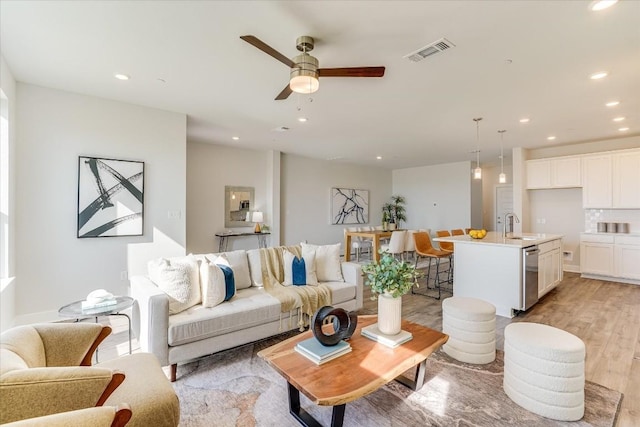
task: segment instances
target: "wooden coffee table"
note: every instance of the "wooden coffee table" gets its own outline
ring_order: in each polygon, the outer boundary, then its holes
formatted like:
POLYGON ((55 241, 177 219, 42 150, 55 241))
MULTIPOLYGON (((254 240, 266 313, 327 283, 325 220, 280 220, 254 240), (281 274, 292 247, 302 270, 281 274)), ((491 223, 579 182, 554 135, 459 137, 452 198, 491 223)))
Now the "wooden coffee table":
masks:
POLYGON ((321 365, 317 365, 293 350, 297 343, 312 336, 312 332, 308 331, 263 350, 257 354, 287 380, 288 386, 290 413, 304 426, 321 426, 314 418, 300 407, 300 391, 316 405, 333 407, 331 426, 338 427, 343 424, 346 403, 353 401, 376 390, 385 384, 395 379, 416 391, 423 386, 427 357, 448 340, 448 335, 403 319, 402 329, 413 333, 413 339, 394 349, 389 348, 360 335, 361 328, 377 322, 377 316, 359 316, 357 328, 350 341, 353 351, 321 365), (409 369, 417 366, 414 378, 410 379, 400 375, 409 369))

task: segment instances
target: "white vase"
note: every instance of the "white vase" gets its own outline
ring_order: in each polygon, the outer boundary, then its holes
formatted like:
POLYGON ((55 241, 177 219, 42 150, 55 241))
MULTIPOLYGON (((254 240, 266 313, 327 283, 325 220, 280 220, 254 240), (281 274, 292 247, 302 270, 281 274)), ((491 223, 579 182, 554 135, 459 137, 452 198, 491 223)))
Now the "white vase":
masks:
POLYGON ((394 223, 389 223, 388 226, 389 230, 394 231, 392 230, 396 230, 396 224, 394 223))
POLYGON ((378 328, 383 334, 392 335, 400 334, 401 328, 401 320, 402 298, 400 297, 395 298, 390 294, 386 293, 378 295, 378 328))

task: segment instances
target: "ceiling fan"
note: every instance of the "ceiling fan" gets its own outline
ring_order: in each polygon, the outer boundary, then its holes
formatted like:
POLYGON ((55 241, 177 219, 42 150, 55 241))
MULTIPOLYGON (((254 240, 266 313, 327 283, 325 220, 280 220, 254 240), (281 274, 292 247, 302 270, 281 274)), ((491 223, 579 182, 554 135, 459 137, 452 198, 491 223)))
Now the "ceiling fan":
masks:
POLYGON ((305 93, 312 93, 318 90, 319 84, 318 77, 383 77, 385 70, 384 66, 370 67, 318 68, 319 64, 318 60, 307 53, 314 49, 314 39, 309 36, 302 36, 297 38, 296 43, 297 49, 303 53, 290 59, 274 49, 254 36, 248 35, 239 37, 243 40, 290 67, 290 82, 278 95, 274 100, 282 100, 287 99, 292 92, 305 93))

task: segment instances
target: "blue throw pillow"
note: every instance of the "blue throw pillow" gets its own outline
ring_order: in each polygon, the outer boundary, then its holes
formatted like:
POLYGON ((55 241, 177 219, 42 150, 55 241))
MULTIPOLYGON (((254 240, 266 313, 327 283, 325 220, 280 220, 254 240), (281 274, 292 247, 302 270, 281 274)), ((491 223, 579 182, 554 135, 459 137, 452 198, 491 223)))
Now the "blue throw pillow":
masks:
POLYGON ((224 272, 225 286, 226 291, 224 301, 229 301, 235 294, 235 283, 234 278, 233 271, 230 267, 220 264, 215 264, 224 272))
POLYGON ((306 269, 305 262, 304 258, 294 257, 292 263, 292 284, 298 286, 306 285, 306 269))

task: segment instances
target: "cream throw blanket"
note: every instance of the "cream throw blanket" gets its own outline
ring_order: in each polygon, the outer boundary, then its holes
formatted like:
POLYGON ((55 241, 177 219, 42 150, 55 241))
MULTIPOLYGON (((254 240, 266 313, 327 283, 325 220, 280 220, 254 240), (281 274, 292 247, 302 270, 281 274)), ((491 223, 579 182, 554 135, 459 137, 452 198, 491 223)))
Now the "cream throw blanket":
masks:
POLYGON ((302 331, 308 324, 311 318, 318 309, 326 305, 331 305, 331 289, 323 283, 316 286, 285 286, 281 284, 284 282, 284 251, 288 250, 296 256, 301 258, 301 246, 296 246, 264 248, 260 249, 261 271, 265 290, 271 295, 277 298, 281 304, 281 313, 290 312, 290 323, 294 310, 298 310, 299 320, 298 325, 302 331))

